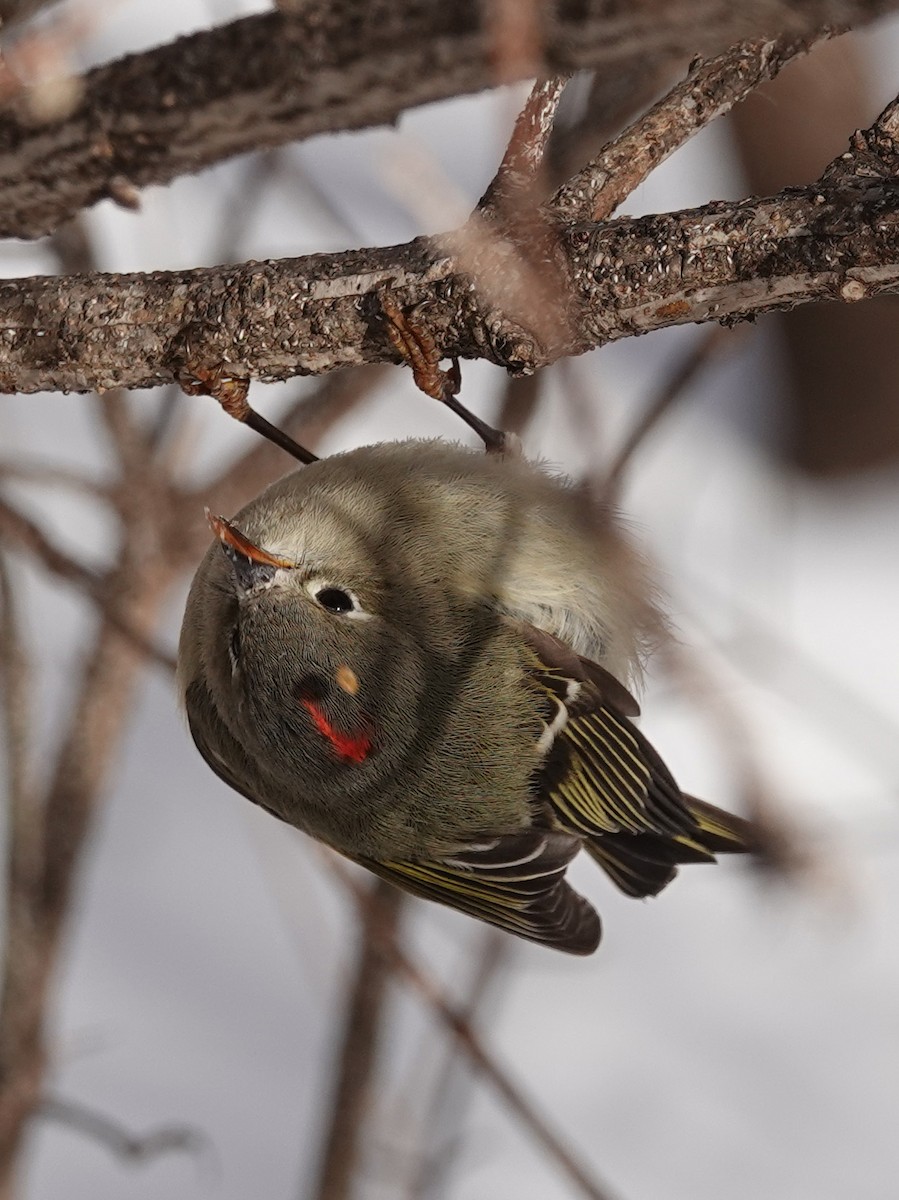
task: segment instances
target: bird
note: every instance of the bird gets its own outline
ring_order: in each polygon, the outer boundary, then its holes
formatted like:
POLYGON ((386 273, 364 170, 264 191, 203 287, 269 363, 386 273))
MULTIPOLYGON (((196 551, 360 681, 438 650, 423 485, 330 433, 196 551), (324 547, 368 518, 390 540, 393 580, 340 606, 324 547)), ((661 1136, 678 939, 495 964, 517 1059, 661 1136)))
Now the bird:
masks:
POLYGON ((448 441, 405 440, 360 447, 316 461, 276 481, 230 519, 207 513, 214 537, 190 587, 179 644, 178 679, 190 733, 203 759, 226 784, 256 804, 399 887, 539 944, 580 956, 597 950, 603 929, 596 908, 565 879, 569 864, 583 849, 628 897, 653 897, 671 882, 681 864, 714 861, 718 852, 746 852, 755 846, 751 823, 685 793, 635 722, 641 664, 663 624, 653 585, 617 514, 585 499, 584 490, 563 475, 519 455, 485 454, 448 441))

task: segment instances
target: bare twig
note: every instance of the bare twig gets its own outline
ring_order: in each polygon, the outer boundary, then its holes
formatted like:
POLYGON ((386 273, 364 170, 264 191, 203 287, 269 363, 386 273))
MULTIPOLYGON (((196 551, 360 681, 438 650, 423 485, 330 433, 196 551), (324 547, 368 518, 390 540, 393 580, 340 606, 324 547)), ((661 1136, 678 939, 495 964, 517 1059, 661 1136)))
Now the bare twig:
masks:
POLYGON ((430 397, 441 402, 464 421, 483 441, 488 453, 502 453, 508 448, 506 435, 490 426, 461 404, 457 398, 461 385, 458 361, 454 361, 449 372, 439 366, 441 356, 434 340, 424 325, 410 319, 387 292, 380 298, 388 323, 388 334, 395 347, 410 367, 417 387, 430 397))
POLYGON ((315 1191, 318 1200, 347 1200, 353 1193, 373 1090, 378 1053, 384 1030, 384 1012, 390 979, 388 964, 380 950, 381 944, 395 941, 404 897, 400 891, 384 881, 374 880, 368 890, 359 929, 359 947, 355 978, 349 990, 349 999, 334 1076, 335 1084, 315 1191))
POLYGON ((524 207, 532 207, 544 201, 539 188, 542 173, 543 161, 557 109, 568 80, 568 76, 558 76, 535 83, 523 109, 517 118, 500 166, 478 203, 478 209, 512 213, 524 207))
MULTIPOLYGON (((378 942, 378 948, 396 975, 420 997, 449 1032, 474 1069, 480 1073, 565 1177, 589 1200, 612 1200, 613 1193, 599 1183, 552 1128, 488 1050, 467 1020, 464 1011, 448 999, 436 982, 405 953, 395 940, 378 942)), ((327 864, 349 890, 364 915, 367 891, 335 855, 327 853, 327 864)))
MULTIPOLYGON (((467 0, 429 0, 411 5, 374 4, 369 0, 303 0, 295 14, 260 14, 97 68, 86 75, 82 101, 68 119, 37 126, 15 111, 0 121, 0 153, 8 166, 0 183, 0 234, 31 238, 48 232, 89 204, 152 183, 164 183, 222 158, 324 132, 390 122, 410 106, 486 88, 496 81, 496 48, 481 5, 467 0)), ((633 0, 629 5, 537 5, 545 73, 565 73, 592 67, 613 71, 649 59, 718 54, 734 42, 764 36, 774 29, 801 36, 828 22, 858 25, 897 8, 897 0, 789 0, 702 0, 673 4, 666 0, 633 0)), ((534 75, 533 53, 505 55, 506 77, 534 75)))
MULTIPOLYGON (((3 1070, 0 1080, 0 1197, 10 1197, 15 1163, 24 1124, 39 1105, 45 1058, 42 1028, 50 980, 69 903, 78 855, 91 819, 106 784, 116 748, 127 721, 141 660, 105 616, 91 646, 87 647, 84 667, 69 708, 69 723, 51 770, 50 781, 42 805, 41 875, 34 896, 35 928, 26 947, 21 948, 11 967, 19 980, 23 1000, 16 1018, 0 1023, 3 1070)), ((174 577, 166 562, 143 557, 137 546, 126 548, 115 579, 115 600, 137 630, 147 637, 174 577)))
MULTIPOLYGON (((457 1155, 459 1137, 458 1128, 461 1104, 453 1104, 454 1086, 460 1076, 458 1056, 453 1048, 447 1048, 422 1125, 426 1140, 408 1193, 410 1200, 423 1200, 436 1194, 457 1155)), ((494 928, 480 932, 480 949, 475 958, 474 966, 460 1012, 470 1026, 474 1026, 480 1011, 490 996, 499 976, 509 959, 509 939, 494 928)))
POLYGON ((231 364, 235 377, 277 379, 365 362, 397 360, 398 354, 382 322, 372 319, 387 292, 404 312, 427 310, 427 327, 443 358, 482 357, 521 373, 608 342, 676 324, 735 320, 820 299, 856 300, 899 289, 899 196, 892 182, 899 167, 895 104, 870 129, 854 136, 851 149, 832 163, 818 184, 761 200, 719 203, 684 212, 590 224, 558 224, 540 264, 528 264, 519 246, 474 227, 396 247, 175 274, 19 279, 0 284, 0 390, 25 391, 151 386, 203 369, 203 363, 231 364), (121 354, 122 327, 128 328, 129 357, 121 354))
MULTIPOLYGON (((179 525, 193 531, 191 554, 196 558, 208 540, 208 528, 202 518, 203 507, 207 506, 217 512, 233 512, 271 482, 284 462, 280 450, 270 442, 258 442, 204 485, 183 494, 179 504, 179 525)), ((384 378, 386 368, 372 366, 328 376, 318 381, 314 391, 296 400, 280 423, 287 433, 296 433, 313 444, 319 441, 335 423, 367 400, 378 382, 384 378)))
POLYGON ((706 330, 665 379, 655 396, 650 398, 599 484, 603 503, 614 505, 619 497, 625 474, 638 451, 666 414, 685 396, 697 378, 713 359, 726 348, 732 348, 736 332, 719 326, 706 330))
POLYGON ((762 39, 737 45, 711 60, 695 60, 687 77, 558 190, 549 205, 568 220, 600 221, 608 218, 657 166, 698 131, 729 110, 765 80, 773 78, 793 57, 806 53, 817 40, 834 35, 832 30, 821 30, 803 38, 762 39))
POLYGON ((30 459, 26 461, 4 459, 0 459, 0 480, 13 480, 29 484, 35 484, 50 488, 61 488, 83 493, 96 499, 108 501, 113 489, 107 484, 101 483, 80 472, 61 467, 49 462, 38 462, 30 459))
POLYGON ((164 1126, 144 1134, 135 1134, 107 1115, 75 1102, 49 1096, 41 1102, 39 1112, 41 1117, 60 1123, 104 1146, 119 1160, 134 1163, 142 1163, 168 1153, 196 1153, 210 1148, 208 1140, 201 1132, 186 1125, 164 1126))
MULTIPOLYGON (((30 670, 16 608, 15 590, 5 556, 0 553, 0 706, 2 710, 8 803, 5 834, 6 882, 3 978, 0 996, 0 1164, 3 1157, 3 1139, 10 1121, 14 1122, 18 1105, 37 1081, 32 1077, 23 1077, 21 1047, 28 1042, 33 1026, 33 984, 41 977, 39 915, 44 828, 42 807, 29 772, 30 670)), ((39 1072, 39 1064, 32 1062, 30 1070, 39 1072)))
POLYGON ((109 578, 79 562, 54 544, 37 524, 0 497, 0 537, 35 557, 52 574, 71 583, 87 594, 116 629, 141 655, 170 673, 175 670, 175 659, 129 622, 123 613, 117 609, 111 597, 109 578))

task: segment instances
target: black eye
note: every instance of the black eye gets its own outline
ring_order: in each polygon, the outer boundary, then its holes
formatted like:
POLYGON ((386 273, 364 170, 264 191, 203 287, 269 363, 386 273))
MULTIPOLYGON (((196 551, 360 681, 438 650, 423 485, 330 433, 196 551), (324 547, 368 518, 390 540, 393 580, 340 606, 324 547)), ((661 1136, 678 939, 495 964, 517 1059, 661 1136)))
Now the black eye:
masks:
POLYGON ((342 589, 328 587, 316 592, 315 598, 322 606, 332 613, 341 614, 352 611, 355 607, 354 601, 351 595, 342 589))

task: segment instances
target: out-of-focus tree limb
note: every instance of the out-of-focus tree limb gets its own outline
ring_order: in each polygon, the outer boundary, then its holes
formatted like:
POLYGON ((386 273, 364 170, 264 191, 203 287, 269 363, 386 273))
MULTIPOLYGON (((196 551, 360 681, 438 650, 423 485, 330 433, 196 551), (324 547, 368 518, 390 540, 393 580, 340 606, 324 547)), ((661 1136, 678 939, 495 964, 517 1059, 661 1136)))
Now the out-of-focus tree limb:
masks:
MULTIPOLYGON (((396 978, 419 996, 450 1035, 471 1068, 481 1076, 559 1172, 588 1200, 614 1200, 614 1193, 597 1179, 509 1075, 482 1040, 468 1019, 465 1009, 449 997, 432 977, 409 956, 395 938, 381 937, 376 927, 371 933, 377 940, 376 949, 384 958, 396 978)), ((345 885, 364 915, 367 902, 367 890, 350 872, 342 859, 331 852, 322 851, 331 870, 345 885)))
MULTIPOLYGON (((480 90, 496 82, 496 46, 479 0, 422 0, 397 6, 392 0, 304 0, 295 13, 271 13, 249 17, 95 69, 86 76, 81 100, 66 118, 37 125, 15 106, 0 122, 0 235, 32 238, 49 232, 78 211, 104 197, 129 201, 135 187, 166 182, 238 153, 279 145, 315 134, 392 122, 410 106, 480 90)), ((589 67, 628 71, 634 64, 718 54, 735 41, 779 33, 801 36, 824 24, 859 25, 899 8, 899 0, 663 0, 633 0, 626 7, 604 0, 574 6, 546 0, 538 7, 545 73, 562 74, 589 67)), ((533 65, 522 59, 516 73, 530 73, 533 65)))
MULTIPOLYGON (((778 319, 778 336, 783 348, 784 386, 779 389, 776 436, 783 452, 802 468, 819 473, 838 473, 895 462, 899 456, 899 298, 884 295, 861 307, 830 305, 797 310, 778 319)), ((730 117, 751 192, 765 194, 812 179, 837 151, 846 130, 867 126, 876 108, 869 49, 861 40, 848 37, 824 44, 773 83, 765 85, 730 117)))
POLYGON ((354 979, 348 991, 348 1003, 334 1073, 335 1084, 329 1112, 315 1194, 318 1200, 347 1200, 357 1192, 356 1183, 372 1104, 379 1049, 386 1028, 385 1011, 392 971, 379 947, 396 939, 404 895, 389 883, 376 879, 371 883, 365 905, 360 911, 359 946, 354 979))

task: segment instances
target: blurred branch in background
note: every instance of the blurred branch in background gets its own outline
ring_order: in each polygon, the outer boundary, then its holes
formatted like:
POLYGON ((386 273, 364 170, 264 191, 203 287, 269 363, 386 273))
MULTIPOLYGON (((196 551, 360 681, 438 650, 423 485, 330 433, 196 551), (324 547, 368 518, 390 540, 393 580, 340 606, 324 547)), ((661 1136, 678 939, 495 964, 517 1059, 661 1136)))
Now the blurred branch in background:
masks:
MULTIPOLYGON (((499 1062, 469 1022, 467 1008, 451 999, 432 976, 409 956, 394 937, 381 936, 382 928, 376 924, 370 931, 377 940, 377 952, 385 959, 396 978, 417 995, 454 1040, 457 1049, 491 1088, 557 1170, 586 1200, 614 1200, 614 1194, 604 1186, 556 1131, 499 1062)), ((364 918, 368 901, 367 887, 357 881, 342 859, 330 852, 322 850, 329 867, 349 891, 364 918)))
MULTIPOLYGON (((784 452, 798 466, 813 473, 836 474, 894 463, 899 455, 899 298, 883 295, 862 306, 831 303, 796 309, 777 318, 785 356, 786 384, 778 400, 777 431, 784 452)), ((773 82, 764 85, 729 117, 751 192, 767 196, 787 187, 800 187, 818 176, 827 162, 840 152, 847 130, 868 127, 876 111, 867 48, 850 35, 816 47, 812 54, 773 82)))
POLYGON ((135 1134, 104 1114, 60 1097, 50 1097, 42 1101, 39 1112, 42 1118, 56 1122, 106 1147, 112 1155, 121 1160, 134 1163, 141 1163, 165 1154, 210 1152, 211 1148, 207 1138, 199 1131, 185 1125, 174 1125, 158 1128, 144 1134, 135 1134))
POLYGON ((363 1147, 375 1094, 378 1057, 386 1026, 385 1012, 392 968, 382 951, 382 946, 396 942, 404 900, 403 893, 388 883, 376 879, 371 883, 360 912, 356 970, 347 992, 347 1004, 334 1071, 334 1090, 330 1104, 330 1117, 325 1132, 315 1194, 319 1200, 349 1200, 355 1194, 363 1147))
MULTIPOLYGON (((164 182, 235 154, 275 146, 315 134, 390 122, 411 106, 493 86, 502 62, 504 82, 534 74, 533 55, 499 55, 493 40, 497 27, 472 0, 435 0, 398 7, 389 0, 316 0, 287 3, 283 12, 254 15, 94 69, 85 76, 83 98, 64 118, 35 128, 15 106, 0 122, 0 145, 8 167, 0 182, 0 234, 29 238, 50 232, 86 206, 106 196, 130 206, 135 187, 164 182)), ((636 0, 621 10, 601 6, 560 6, 543 2, 536 6, 544 73, 566 73, 587 68, 634 70, 634 63, 682 62, 695 54, 715 55, 736 41, 769 35, 772 30, 802 36, 825 24, 860 24, 896 7, 896 0, 806 0, 800 7, 785 0, 733 4, 730 0, 694 0, 689 4, 636 0)))
MULTIPOLYGON (((463 1119, 469 1104, 467 1092, 472 1076, 451 1045, 446 1050, 421 1122, 420 1150, 408 1191, 408 1200, 436 1200, 446 1192, 450 1176, 460 1157, 460 1147, 464 1137, 463 1119)), ((488 929, 478 934, 479 948, 475 950, 473 964, 460 1008, 461 1014, 470 1026, 476 1026, 512 960, 510 940, 495 930, 488 929)))

